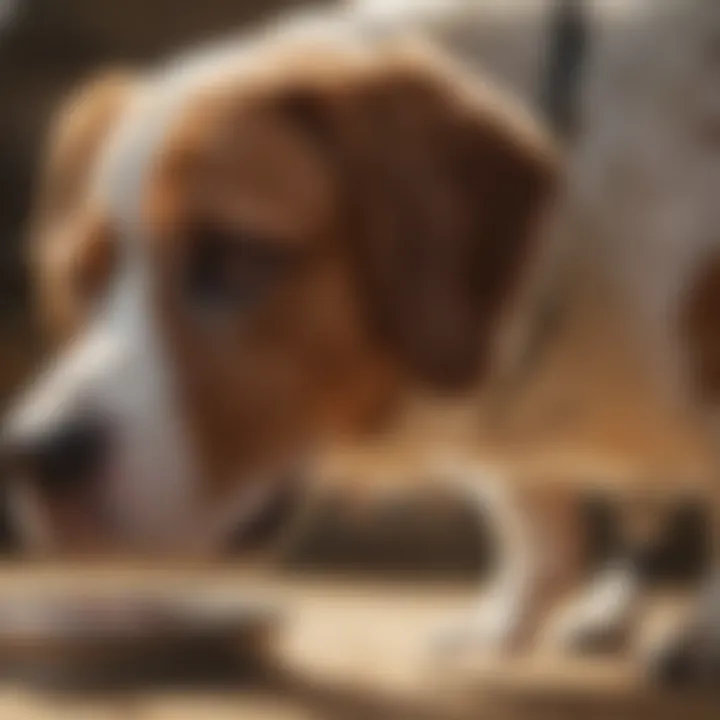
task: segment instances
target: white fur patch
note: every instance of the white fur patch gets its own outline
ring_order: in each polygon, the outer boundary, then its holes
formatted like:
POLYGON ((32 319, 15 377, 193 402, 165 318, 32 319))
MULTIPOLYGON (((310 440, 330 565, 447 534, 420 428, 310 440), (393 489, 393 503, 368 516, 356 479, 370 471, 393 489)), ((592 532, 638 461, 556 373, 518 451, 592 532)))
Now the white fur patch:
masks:
POLYGON ((100 478, 102 506, 99 511, 111 537, 116 536, 131 544, 176 545, 183 528, 197 510, 197 477, 187 436, 181 426, 181 416, 174 402, 172 367, 164 356, 149 304, 146 274, 140 265, 127 262, 92 326, 52 364, 32 389, 10 421, 13 433, 23 436, 32 436, 85 413, 92 413, 108 423, 111 430, 111 459, 106 475, 100 478))

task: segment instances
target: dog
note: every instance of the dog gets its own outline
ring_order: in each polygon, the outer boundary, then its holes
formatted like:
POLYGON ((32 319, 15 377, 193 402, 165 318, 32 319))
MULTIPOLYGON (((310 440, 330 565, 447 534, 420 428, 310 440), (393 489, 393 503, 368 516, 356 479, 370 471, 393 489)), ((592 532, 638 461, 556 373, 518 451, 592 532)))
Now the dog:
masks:
MULTIPOLYGON (((595 55, 585 62, 588 96, 578 103, 594 124, 582 130, 571 157, 572 194, 559 179, 557 149, 525 109, 479 72, 468 73, 434 52, 404 51, 396 19, 357 9, 345 14, 306 18, 179 59, 140 76, 116 74, 96 80, 69 101, 56 126, 32 236, 42 315, 63 350, 9 418, 4 446, 21 480, 13 488, 16 513, 30 545, 50 549, 212 551, 239 520, 254 516, 307 458, 318 475, 388 477, 431 468, 457 479, 491 506, 504 557, 494 591, 458 635, 502 648, 530 635, 543 611, 571 577, 578 534, 567 507, 578 486, 646 495, 662 465, 680 492, 706 491, 707 451, 693 413, 682 413, 687 393, 676 393, 670 349, 690 346, 666 339, 658 307, 706 247, 699 238, 683 256, 660 253, 666 273, 654 284, 617 270, 641 267, 656 254, 657 228, 632 225, 649 206, 623 195, 609 168, 605 148, 637 148, 622 93, 595 55), (526 350, 548 287, 562 287, 563 321, 516 391, 493 398, 526 350), (594 411, 569 427, 528 409, 555 403, 560 385, 594 411), (556 250, 548 235, 582 237, 580 258, 556 250), (546 216, 562 218, 562 231, 544 232, 546 216), (644 239, 636 254, 624 240, 630 232, 644 239), (617 226, 596 225, 609 214, 617 226), (563 256, 564 270, 548 267, 563 256)), ((472 42, 467 53, 532 106, 543 96, 537 63, 543 34, 548 16, 540 11, 511 44, 472 42)), ((566 643, 626 620, 636 592, 635 570, 612 569, 550 635, 566 643), (609 590, 616 602, 595 610, 609 590)), ((422 21, 437 43, 457 49, 459 28, 495 27, 491 9, 476 24, 467 23, 466 5, 449 26, 433 12, 422 21)), ((658 120, 641 80, 637 121, 658 120)), ((685 186, 652 198, 651 210, 690 194, 685 186)))
MULTIPOLYGON (((712 505, 717 494, 714 424, 714 259, 717 248, 717 214, 711 197, 717 184, 717 40, 720 27, 717 3, 699 2, 534 2, 488 7, 487 3, 455 2, 441 10, 438 4, 392 3, 393 9, 367 1, 358 3, 377 17, 384 14, 429 34, 450 52, 488 70, 562 130, 570 131, 568 185, 563 232, 574 249, 563 255, 565 270, 541 273, 551 287, 544 300, 533 295, 530 328, 511 366, 519 359, 523 379, 511 373, 514 398, 502 397, 506 457, 539 455, 544 473, 578 477, 584 490, 621 501, 621 541, 609 565, 592 579, 584 593, 549 625, 545 636, 553 646, 587 649, 623 646, 637 623, 649 551, 669 509, 688 498, 712 505)), ((720 654, 708 620, 717 590, 711 589, 686 634, 649 663, 654 672, 665 666, 680 674, 690 666, 702 677, 720 654)), ((487 624, 497 629, 509 614, 531 615, 532 601, 520 612, 517 603, 532 571, 517 558, 533 556, 532 518, 512 513, 508 504, 502 516, 513 514, 526 539, 515 554, 513 591, 499 595, 487 624)), ((566 528, 565 543, 579 543, 571 522, 551 520, 552 526, 566 528)), ((506 544, 517 548, 522 532, 514 531, 506 544)), ((498 423, 484 437, 498 442, 498 423)), ((554 500, 556 514, 568 498, 554 500)))
POLYGON ((442 54, 416 47, 416 36, 354 13, 309 15, 244 39, 193 53, 139 77, 114 72, 83 87, 62 109, 53 129, 31 242, 40 304, 48 335, 63 349, 8 420, 5 457, 21 480, 12 486, 14 510, 27 545, 41 550, 209 552, 218 548, 235 528, 264 510, 301 466, 312 476, 392 482, 432 471, 462 476, 480 505, 489 502, 498 538, 509 551, 492 596, 459 632, 494 647, 516 644, 535 624, 524 620, 549 587, 549 571, 536 578, 535 563, 524 557, 537 532, 551 534, 564 502, 526 487, 512 503, 478 439, 483 433, 482 412, 504 336, 525 288, 533 287, 539 257, 545 263, 543 224, 560 180, 559 155, 550 137, 521 105, 477 72, 467 73, 442 54))
MULTIPOLYGON (((466 75, 445 58, 397 37, 359 27, 352 17, 319 17, 272 27, 249 38, 202 50, 136 77, 114 73, 91 83, 68 101, 55 126, 32 236, 42 317, 62 350, 9 419, 5 441, 18 475, 33 480, 16 497, 32 542, 76 550, 121 544, 131 548, 211 548, 235 522, 310 454, 332 468, 362 457, 400 456, 426 435, 428 458, 450 441, 422 428, 421 409, 447 405, 447 414, 464 415, 489 374, 496 332, 533 260, 544 208, 557 182, 558 166, 552 142, 524 109, 492 84, 466 75)), ((472 444, 468 431, 452 443, 472 444)))

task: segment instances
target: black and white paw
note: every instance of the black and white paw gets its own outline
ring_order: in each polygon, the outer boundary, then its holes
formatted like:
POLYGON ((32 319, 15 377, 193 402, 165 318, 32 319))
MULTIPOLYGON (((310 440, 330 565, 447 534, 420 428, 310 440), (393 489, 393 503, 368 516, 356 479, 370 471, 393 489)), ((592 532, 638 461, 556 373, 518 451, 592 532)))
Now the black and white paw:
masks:
POLYGON ((541 642, 545 648, 555 652, 575 654, 591 654, 619 652, 626 646, 635 620, 639 597, 639 582, 633 572, 625 568, 611 568, 599 574, 577 599, 561 609, 548 623, 544 630, 541 642))

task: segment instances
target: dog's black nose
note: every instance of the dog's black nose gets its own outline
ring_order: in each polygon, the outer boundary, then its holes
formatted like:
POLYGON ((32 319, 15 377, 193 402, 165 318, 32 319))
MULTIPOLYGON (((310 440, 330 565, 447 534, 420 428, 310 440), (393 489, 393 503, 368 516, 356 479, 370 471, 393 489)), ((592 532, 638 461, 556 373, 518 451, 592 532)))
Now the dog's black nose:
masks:
POLYGON ((5 471, 36 483, 47 493, 61 494, 72 490, 94 478, 102 468, 108 448, 108 432, 104 424, 97 419, 90 417, 64 422, 52 427, 33 432, 16 433, 6 432, 0 443, 0 456, 5 471))

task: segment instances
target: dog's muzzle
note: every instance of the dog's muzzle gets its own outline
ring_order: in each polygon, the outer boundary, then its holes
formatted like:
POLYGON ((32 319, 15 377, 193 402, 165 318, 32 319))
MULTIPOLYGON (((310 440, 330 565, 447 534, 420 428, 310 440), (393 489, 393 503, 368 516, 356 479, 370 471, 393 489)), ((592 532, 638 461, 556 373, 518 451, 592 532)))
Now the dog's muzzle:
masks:
POLYGON ((6 476, 32 482, 44 493, 52 497, 65 496, 86 487, 100 476, 109 453, 110 439, 110 428, 100 417, 87 414, 29 428, 15 427, 11 419, 0 438, 0 466, 6 476))

